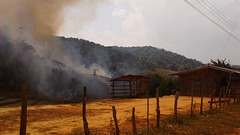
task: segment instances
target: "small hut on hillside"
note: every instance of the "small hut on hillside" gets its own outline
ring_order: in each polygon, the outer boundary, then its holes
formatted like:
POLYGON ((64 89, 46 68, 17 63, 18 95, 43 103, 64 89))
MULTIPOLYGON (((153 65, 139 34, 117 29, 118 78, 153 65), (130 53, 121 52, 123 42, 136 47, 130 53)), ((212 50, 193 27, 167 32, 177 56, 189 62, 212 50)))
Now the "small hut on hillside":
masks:
POLYGON ((235 96, 237 92, 238 94, 240 90, 240 71, 236 70, 209 65, 208 65, 194 69, 185 71, 182 71, 170 74, 171 75, 178 75, 179 77, 179 88, 181 95, 189 96, 193 93, 194 96, 201 96, 202 92, 204 96, 210 96, 212 91, 214 96, 219 96, 220 91, 222 91, 222 93, 230 93, 235 96))
POLYGON ((110 80, 112 89, 112 93, 113 98, 118 97, 146 97, 148 95, 149 87, 149 78, 144 76, 136 75, 129 75, 125 76, 122 76, 122 77, 110 80))

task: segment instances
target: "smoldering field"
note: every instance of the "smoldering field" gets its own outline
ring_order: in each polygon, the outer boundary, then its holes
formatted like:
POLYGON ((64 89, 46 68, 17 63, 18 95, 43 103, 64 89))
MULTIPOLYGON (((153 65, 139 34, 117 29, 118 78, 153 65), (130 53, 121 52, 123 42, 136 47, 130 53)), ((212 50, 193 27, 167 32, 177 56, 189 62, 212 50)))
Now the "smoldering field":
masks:
MULTIPOLYGON (((93 13, 88 12, 88 14, 82 18, 82 24, 92 20, 95 14, 94 9, 100 1, 71 0, 67 1, 63 0, 53 0, 39 1, 17 0, 11 1, 5 0, 1 0, 0 9, 0 40, 1 38, 0 47, 0 57, 1 81, 0 85, 2 90, 20 90, 21 83, 25 78, 27 81, 29 92, 39 93, 39 95, 56 98, 75 99, 80 99, 81 97, 82 89, 85 85, 88 89, 89 98, 106 98, 110 96, 109 87, 107 78, 112 76, 107 70, 105 64, 99 65, 93 62, 85 62, 80 54, 77 43, 73 42, 64 41, 65 38, 56 37, 54 36, 64 20, 62 12, 72 5, 77 4, 87 4, 91 3, 93 13), (98 68, 98 77, 91 75, 94 69, 98 68)), ((108 59, 106 55, 106 61, 108 59)))
MULTIPOLYGON (((1 45, 1 58, 1 71, 5 71, 3 73, 1 85, 7 89, 20 90, 21 82, 25 79, 27 80, 28 88, 30 92, 36 92, 45 96, 50 97, 72 99, 77 99, 81 98, 82 89, 85 85, 88 89, 89 97, 92 98, 105 98, 109 97, 109 86, 107 78, 92 75, 92 68, 96 67, 96 63, 86 68, 81 62, 81 57, 76 51, 75 53, 75 48, 70 48, 74 46, 63 45, 58 40, 59 44, 45 42, 50 46, 52 50, 48 50, 50 54, 46 55, 47 54, 42 55, 38 54, 34 48, 30 45, 22 41, 17 41, 14 43, 9 42, 7 37, 2 36, 0 41, 3 41, 1 45), (55 44, 56 46, 52 45, 55 44)), ((103 69, 98 67, 101 74, 107 76, 103 69)), ((61 39, 55 38, 57 40, 61 39)))

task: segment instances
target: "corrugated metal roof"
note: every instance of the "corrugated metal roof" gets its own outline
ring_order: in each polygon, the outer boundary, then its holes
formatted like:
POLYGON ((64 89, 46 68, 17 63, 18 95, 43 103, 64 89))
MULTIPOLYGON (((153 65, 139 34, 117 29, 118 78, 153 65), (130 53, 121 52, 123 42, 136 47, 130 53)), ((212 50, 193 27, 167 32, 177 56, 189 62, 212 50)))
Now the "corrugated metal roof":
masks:
POLYGON ((111 81, 123 81, 128 80, 134 78, 147 78, 149 77, 138 75, 128 75, 124 76, 110 80, 111 81))
POLYGON ((240 71, 226 68, 215 66, 210 65, 206 65, 204 66, 190 70, 181 71, 179 72, 168 74, 173 76, 174 75, 179 75, 188 73, 193 72, 195 72, 201 70, 208 69, 212 69, 224 72, 231 73, 235 73, 240 74, 240 71))

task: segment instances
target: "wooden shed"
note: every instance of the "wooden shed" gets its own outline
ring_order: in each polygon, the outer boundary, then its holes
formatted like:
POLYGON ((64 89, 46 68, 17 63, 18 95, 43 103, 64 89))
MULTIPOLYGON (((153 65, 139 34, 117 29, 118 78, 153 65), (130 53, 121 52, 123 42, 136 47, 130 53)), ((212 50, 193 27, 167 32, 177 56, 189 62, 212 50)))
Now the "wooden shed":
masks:
POLYGON ((231 69, 225 68, 209 65, 205 65, 205 66, 190 70, 177 72, 169 75, 178 75, 179 77, 179 90, 181 94, 182 95, 189 96, 193 93, 194 96, 201 96, 202 93, 203 95, 204 96, 210 96, 212 92, 214 96, 219 96, 220 91, 222 91, 223 95, 226 94, 230 93, 235 96, 238 91, 239 93, 240 85, 240 71, 231 69))
POLYGON ((144 76, 136 75, 125 75, 127 76, 122 76, 122 77, 110 80, 112 89, 112 93, 113 98, 118 97, 146 97, 148 95, 149 87, 149 78, 144 76))

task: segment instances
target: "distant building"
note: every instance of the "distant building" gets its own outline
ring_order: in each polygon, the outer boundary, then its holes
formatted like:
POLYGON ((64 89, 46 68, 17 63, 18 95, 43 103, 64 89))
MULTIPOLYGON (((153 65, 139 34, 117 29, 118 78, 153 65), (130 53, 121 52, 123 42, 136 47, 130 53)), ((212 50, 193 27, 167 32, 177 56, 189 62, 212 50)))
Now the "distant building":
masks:
POLYGON ((149 88, 149 78, 144 76, 136 75, 128 75, 126 76, 122 76, 122 77, 110 80, 111 84, 110 86, 111 86, 112 93, 111 93, 113 98, 118 97, 146 97, 148 96, 149 88))
POLYGON ((179 76, 179 90, 181 94, 181 95, 190 96, 193 89, 193 95, 196 96, 201 96, 202 91, 204 96, 210 96, 212 91, 214 93, 213 95, 218 97, 221 90, 223 94, 230 92, 232 97, 237 95, 235 94, 240 92, 240 71, 236 70, 209 65, 208 65, 194 69, 185 71, 182 71, 170 74, 171 75, 175 75, 179 76), (229 90, 231 91, 226 91, 229 90))

